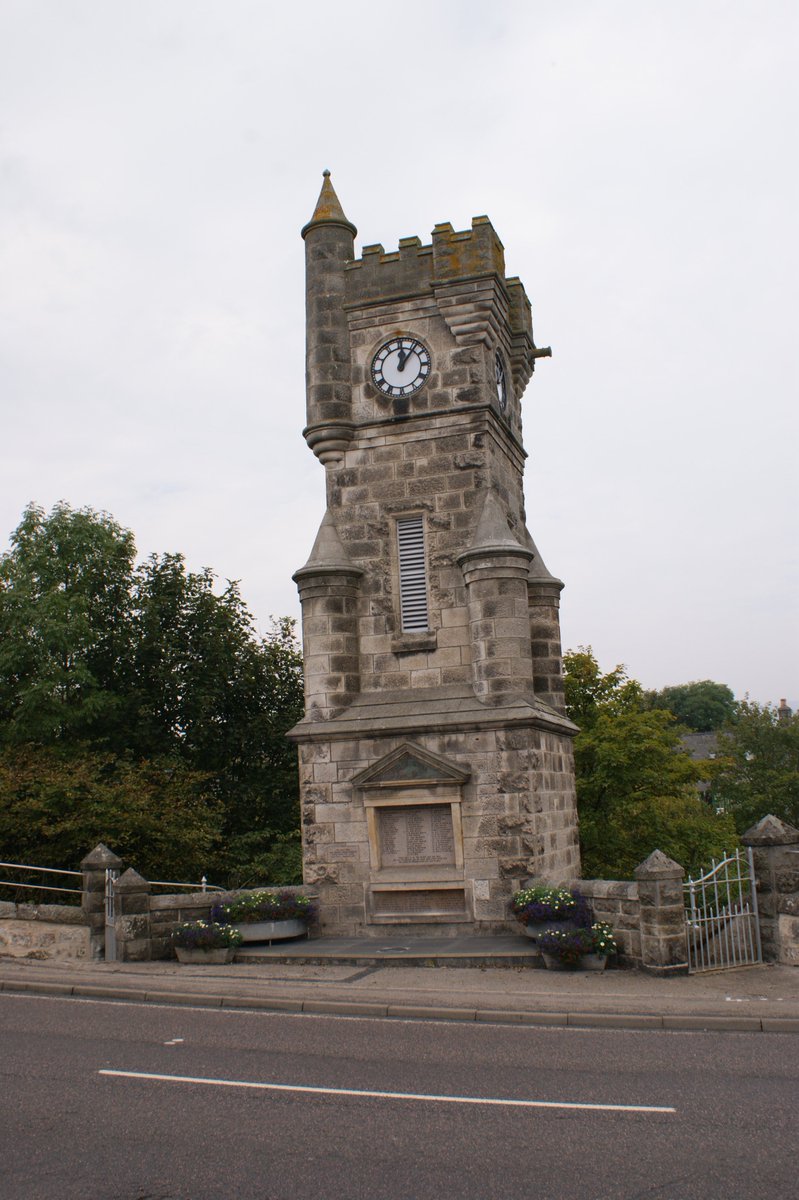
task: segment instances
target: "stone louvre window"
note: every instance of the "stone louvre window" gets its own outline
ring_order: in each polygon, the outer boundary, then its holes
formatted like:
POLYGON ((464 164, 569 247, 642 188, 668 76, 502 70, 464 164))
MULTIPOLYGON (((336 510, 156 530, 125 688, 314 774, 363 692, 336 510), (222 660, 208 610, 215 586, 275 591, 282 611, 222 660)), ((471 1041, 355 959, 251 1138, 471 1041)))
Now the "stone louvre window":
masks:
POLYGON ((402 633, 414 633, 428 631, 427 577, 424 526, 423 515, 397 518, 398 566, 402 633))

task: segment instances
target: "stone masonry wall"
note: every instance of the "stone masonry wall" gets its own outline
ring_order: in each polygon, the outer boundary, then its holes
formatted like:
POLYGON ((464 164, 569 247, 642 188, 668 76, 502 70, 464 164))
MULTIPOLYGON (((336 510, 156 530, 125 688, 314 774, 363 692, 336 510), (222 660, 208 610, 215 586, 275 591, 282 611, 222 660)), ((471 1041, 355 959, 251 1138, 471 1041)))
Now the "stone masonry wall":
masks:
MULTIPOLYGON (((218 903, 227 903, 235 897, 245 896, 257 891, 279 891, 294 894, 301 892, 316 897, 316 891, 303 886, 265 885, 254 889, 242 889, 235 892, 221 893, 197 892, 178 894, 151 895, 149 907, 151 938, 150 957, 154 960, 174 957, 170 939, 173 930, 181 923, 201 919, 208 921, 211 908, 218 903)), ((309 929, 309 936, 318 936, 318 930, 315 922, 309 929)))
MULTIPOLYGON (((430 417, 416 429, 411 421, 404 423, 400 442, 394 429, 377 426, 362 435, 358 449, 347 450, 342 466, 328 468, 329 504, 339 537, 352 562, 365 572, 360 582, 360 686, 364 690, 434 687, 470 681, 472 646, 464 576, 455 559, 472 535, 489 477, 495 480, 496 490, 510 514, 510 525, 521 542, 526 534, 520 483, 520 462, 511 462, 498 443, 493 419, 481 412, 463 415, 456 434, 450 416, 430 417), (400 624, 396 556, 395 518, 410 513, 424 514, 429 586, 430 633, 425 637, 403 637, 400 624)), ((529 627, 523 631, 529 643, 529 627)))
MULTIPOLYGON (((471 770, 471 776, 463 791, 462 813, 465 885, 474 895, 474 917, 485 933, 516 929, 507 909, 510 896, 534 867, 536 872, 559 877, 572 873, 579 863, 569 738, 531 728, 433 734, 413 739, 420 746, 471 770)), ((349 781, 362 770, 409 739, 401 735, 300 745, 306 881, 320 890, 322 933, 349 936, 361 933, 381 935, 381 926, 364 925, 364 897, 367 884, 381 882, 372 865, 363 797, 349 781)), ((430 933, 431 926, 423 923, 403 926, 403 935, 430 933)), ((436 921, 435 932, 458 934, 462 928, 436 921)))
POLYGON ((90 930, 80 907, 65 905, 0 902, 0 955, 38 960, 90 959, 91 955, 90 930))
POLYGON ((641 965, 640 903, 637 882, 572 879, 565 884, 570 890, 580 892, 590 902, 596 921, 608 923, 613 927, 623 963, 627 965, 641 965))

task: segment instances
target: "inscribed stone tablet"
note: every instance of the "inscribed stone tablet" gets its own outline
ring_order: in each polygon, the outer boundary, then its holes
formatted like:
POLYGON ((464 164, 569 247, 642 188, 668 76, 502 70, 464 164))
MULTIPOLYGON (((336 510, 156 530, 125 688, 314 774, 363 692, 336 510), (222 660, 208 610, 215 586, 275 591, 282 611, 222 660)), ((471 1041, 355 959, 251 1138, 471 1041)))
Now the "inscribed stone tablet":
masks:
POLYGON ((455 864, 455 852, 451 810, 449 805, 427 805, 379 810, 378 821, 381 864, 385 867, 449 864, 455 864))
POLYGON ((465 895, 462 889, 443 890, 439 889, 419 890, 415 889, 405 892, 374 892, 374 916, 458 916, 465 913, 465 895))

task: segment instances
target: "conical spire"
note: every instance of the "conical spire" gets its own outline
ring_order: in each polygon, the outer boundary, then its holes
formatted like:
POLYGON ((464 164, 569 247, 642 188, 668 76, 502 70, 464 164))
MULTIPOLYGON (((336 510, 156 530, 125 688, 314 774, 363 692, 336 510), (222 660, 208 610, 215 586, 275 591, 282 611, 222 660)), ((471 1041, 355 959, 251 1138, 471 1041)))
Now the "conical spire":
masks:
POLYGON ((487 490, 472 543, 469 548, 469 552, 490 550, 497 551, 529 553, 518 541, 510 530, 507 519, 497 496, 492 490, 487 490))
POLYGON ((320 526, 308 560, 304 566, 293 575, 294 580, 310 572, 351 571, 355 569, 339 537, 332 515, 328 509, 320 526))
POLYGON ((555 584, 561 591, 564 586, 563 582, 552 574, 548 569, 531 535, 527 531, 526 543, 533 552, 535 557, 531 560, 529 575, 531 583, 542 584, 555 584))
POLYGON ((309 230, 319 225, 335 225, 342 226, 351 232, 354 238, 357 233, 356 227, 346 218, 330 178, 330 171, 326 168, 323 172, 323 183, 312 219, 303 227, 301 234, 304 239, 309 230))

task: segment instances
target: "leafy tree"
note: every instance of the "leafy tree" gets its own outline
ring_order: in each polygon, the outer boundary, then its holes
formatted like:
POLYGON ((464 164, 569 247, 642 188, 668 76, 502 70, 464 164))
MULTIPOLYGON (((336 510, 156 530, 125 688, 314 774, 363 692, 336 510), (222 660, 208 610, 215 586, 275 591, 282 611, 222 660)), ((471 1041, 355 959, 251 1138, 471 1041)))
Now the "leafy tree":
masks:
MULTIPOLYGON (((131 771, 147 771, 142 780, 158 778, 165 810, 176 787, 190 779, 214 812, 214 836, 202 821, 204 867, 226 875, 280 865, 296 876, 296 831, 299 825, 296 753, 284 735, 303 713, 302 662, 291 619, 277 621, 268 635, 259 637, 236 583, 230 582, 219 592, 212 571, 188 572, 180 554, 153 555, 136 569, 134 538, 107 515, 59 504, 49 515, 30 505, 0 562, 0 745, 41 754, 43 777, 63 784, 65 805, 70 805, 77 773, 97 805, 105 793, 112 813, 122 780, 131 778, 131 771)), ((182 852, 177 849, 156 870, 176 876, 182 852)), ((84 851, 98 839, 88 807, 84 851)), ((122 845, 109 834, 104 839, 120 854, 122 845)), ((182 791, 175 801, 177 813, 185 810, 182 791)), ((42 833, 44 850, 52 833, 42 833)))
POLYGON ((782 718, 771 704, 765 706, 746 700, 739 704, 735 721, 730 723, 720 732, 711 788, 712 801, 733 818, 739 831, 743 832, 763 817, 770 813, 799 828, 799 714, 782 718))
POLYGON ((221 805, 208 789, 206 777, 178 762, 133 761, 98 752, 76 752, 54 747, 14 746, 0 751, 0 846, 6 859, 75 870, 86 853, 102 840, 146 877, 197 880, 207 871, 222 825, 221 805))
POLYGON ((652 708, 669 710, 681 724, 696 732, 706 732, 719 729, 724 724, 734 719, 736 712, 736 700, 729 686, 708 680, 704 680, 665 688, 659 691, 646 693, 652 708))
POLYGON ((259 639, 236 583, 229 583, 220 595, 215 594, 212 572, 188 573, 181 556, 150 557, 137 575, 134 671, 137 693, 135 751, 177 754, 197 769, 211 773, 226 808, 226 833, 236 834, 267 826, 284 832, 298 825, 296 799, 298 792, 296 753, 284 734, 303 714, 302 655, 296 643, 293 620, 286 618, 273 623, 272 632, 259 639))
POLYGON ((611 671, 603 675, 591 648, 580 646, 576 651, 568 651, 564 657, 566 710, 570 718, 584 730, 591 729, 601 714, 614 714, 636 710, 641 706, 642 690, 638 682, 629 679, 624 665, 619 664, 611 671))
POLYGON ((114 741, 124 723, 121 695, 130 676, 131 620, 131 586, 135 550, 132 535, 117 525, 109 515, 86 509, 75 512, 62 502, 47 516, 41 508, 30 504, 11 540, 11 550, 0 558, 0 744, 114 741))
POLYGON ((590 647, 565 654, 567 714, 583 726, 575 742, 575 762, 584 876, 604 878, 630 878, 635 867, 656 847, 690 870, 735 842, 734 826, 729 819, 716 815, 697 795, 699 768, 680 747, 679 729, 671 712, 647 708, 643 691, 621 665, 603 675, 590 647))

